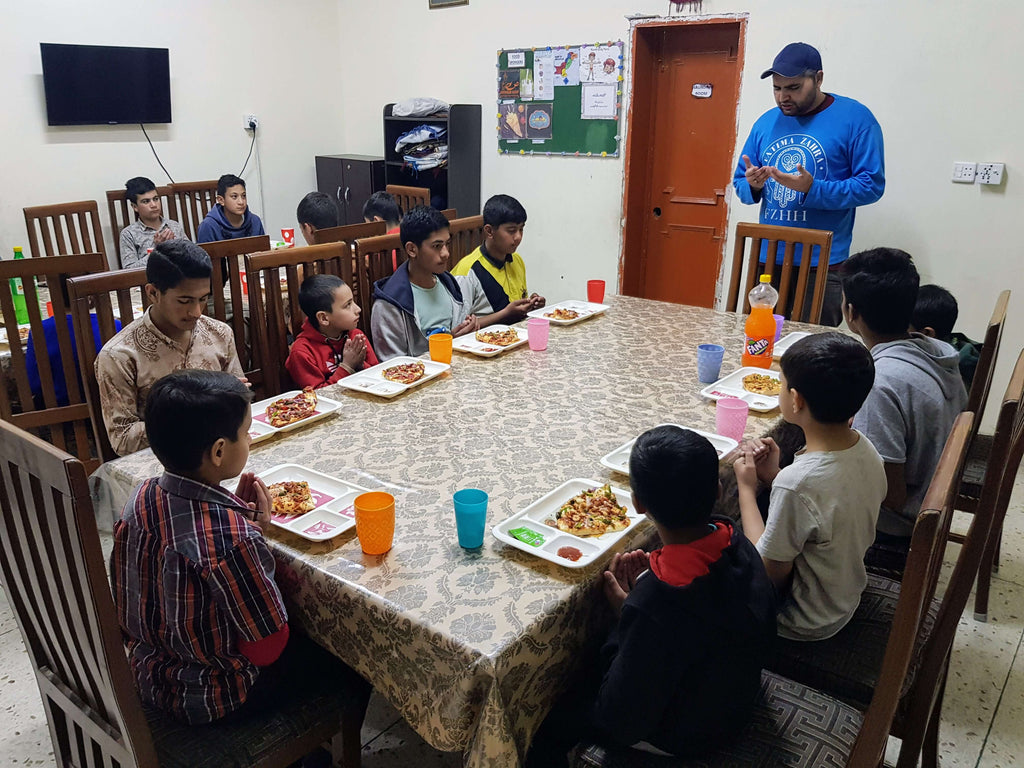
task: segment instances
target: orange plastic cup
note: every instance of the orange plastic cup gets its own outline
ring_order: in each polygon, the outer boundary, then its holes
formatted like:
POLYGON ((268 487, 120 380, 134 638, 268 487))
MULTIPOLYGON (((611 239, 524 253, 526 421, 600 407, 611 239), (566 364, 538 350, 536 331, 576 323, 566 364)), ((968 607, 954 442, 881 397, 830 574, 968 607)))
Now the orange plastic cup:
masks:
POLYGON ((358 495, 354 501, 357 536, 363 552, 370 555, 378 555, 386 553, 392 548, 395 526, 395 508, 394 497, 388 492, 374 491, 358 495))
POLYGON ((430 359, 436 362, 450 364, 452 359, 452 353, 453 335, 445 333, 435 333, 428 337, 430 359))

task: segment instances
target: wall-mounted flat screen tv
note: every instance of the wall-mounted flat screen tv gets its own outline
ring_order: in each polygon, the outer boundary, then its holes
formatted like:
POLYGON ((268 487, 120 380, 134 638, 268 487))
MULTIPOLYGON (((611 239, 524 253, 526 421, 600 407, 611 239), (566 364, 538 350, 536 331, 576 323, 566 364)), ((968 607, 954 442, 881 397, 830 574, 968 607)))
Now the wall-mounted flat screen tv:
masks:
POLYGON ((133 123, 171 123, 169 51, 165 48, 122 47, 40 43, 48 124, 52 126, 133 123))

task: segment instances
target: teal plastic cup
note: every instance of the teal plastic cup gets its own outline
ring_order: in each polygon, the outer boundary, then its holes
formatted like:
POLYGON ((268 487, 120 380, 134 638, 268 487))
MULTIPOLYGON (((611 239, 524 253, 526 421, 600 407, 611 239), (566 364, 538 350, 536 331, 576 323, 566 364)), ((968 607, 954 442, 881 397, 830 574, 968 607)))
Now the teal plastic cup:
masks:
POLYGON ((488 495, 485 491, 470 488, 457 491, 453 497, 459 546, 468 549, 474 549, 482 546, 486 522, 486 515, 488 500, 488 495))

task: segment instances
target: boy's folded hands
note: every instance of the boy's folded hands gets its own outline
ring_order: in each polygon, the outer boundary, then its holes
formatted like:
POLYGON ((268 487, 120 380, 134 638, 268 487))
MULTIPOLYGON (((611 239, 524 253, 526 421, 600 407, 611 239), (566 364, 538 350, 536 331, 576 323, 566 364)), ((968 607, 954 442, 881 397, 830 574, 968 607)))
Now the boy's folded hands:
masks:
POLYGON ((240 499, 245 502, 252 512, 252 520, 261 531, 270 525, 273 503, 268 489, 262 479, 250 472, 246 472, 241 475, 235 494, 240 499))
POLYGON ((631 552, 615 554, 603 575, 604 581, 603 585, 606 597, 614 610, 619 613, 627 596, 633 589, 640 574, 647 570, 649 566, 649 556, 647 552, 638 549, 631 552))

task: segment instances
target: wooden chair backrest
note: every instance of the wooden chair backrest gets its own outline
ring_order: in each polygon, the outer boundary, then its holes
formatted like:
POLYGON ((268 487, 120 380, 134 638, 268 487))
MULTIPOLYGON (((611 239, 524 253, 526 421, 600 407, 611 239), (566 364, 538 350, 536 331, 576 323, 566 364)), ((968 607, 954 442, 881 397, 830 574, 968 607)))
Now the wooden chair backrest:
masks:
POLYGON ((267 251, 271 248, 269 235, 246 237, 200 244, 210 257, 212 266, 211 285, 213 300, 213 317, 231 326, 240 363, 246 376, 255 388, 259 387, 261 374, 253 362, 254 357, 250 334, 247 334, 246 314, 248 309, 246 296, 242 284, 242 258, 246 254, 267 251), (227 300, 223 292, 226 286, 228 291, 227 300))
POLYGON ((305 316, 298 303, 299 287, 303 279, 313 274, 334 274, 351 285, 354 281, 352 271, 351 249, 348 243, 342 242, 262 252, 245 256, 253 345, 257 355, 256 365, 262 371, 263 397, 273 396, 292 388, 292 383, 284 367, 289 351, 289 335, 293 338, 300 333, 305 316))
MULTIPOLYGON (((90 303, 93 303, 99 329, 101 343, 105 344, 118 332, 114 318, 124 327, 142 313, 135 313, 134 307, 140 307, 143 312, 150 302, 143 288, 147 281, 145 268, 110 271, 70 278, 68 282, 76 338, 87 338, 92 332, 92 320, 90 316, 90 303)), ((109 441, 103 417, 95 371, 96 350, 93 345, 79 343, 77 347, 80 368, 92 425, 101 461, 118 458, 109 441)))
POLYGON ((966 409, 978 415, 972 437, 976 434, 984 413, 993 378, 1011 291, 1007 288, 999 294, 984 336, 983 343, 969 393, 966 409))
POLYGON ((386 234, 387 226, 385 222, 377 221, 373 222, 365 222, 334 227, 317 230, 314 234, 315 244, 320 244, 343 241, 352 242, 357 239, 382 235, 386 234))
POLYGON ((450 222, 457 218, 457 210, 454 208, 447 209, 443 209, 441 212, 444 217, 450 222))
POLYGON ((430 205, 430 188, 387 184, 384 190, 393 196, 398 204, 402 214, 408 213, 411 209, 417 205, 430 205))
MULTIPOLYGON (((113 242, 118 265, 121 265, 120 238, 121 231, 138 218, 127 199, 125 189, 105 191, 106 196, 109 218, 113 236, 113 242)), ((161 198, 163 214, 166 218, 177 220, 177 215, 173 197, 169 186, 156 186, 157 193, 161 198)))
POLYGON ((790 297, 795 247, 799 243, 802 247, 802 256, 798 271, 792 310, 786 318, 819 324, 824 298, 827 269, 816 269, 816 278, 810 307, 805 307, 804 302, 811 266, 812 247, 819 246, 818 263, 827 266, 831 247, 832 231, 772 226, 741 222, 737 226, 729 289, 727 294, 726 311, 735 311, 744 314, 750 312, 748 295, 761 273, 772 275, 772 283, 779 290, 779 299, 776 308, 778 314, 784 314, 790 297), (781 274, 777 274, 776 258, 768 258, 764 264, 759 263, 763 242, 767 242, 767 254, 776 254, 780 243, 785 246, 781 274), (747 253, 748 239, 751 245, 747 253))
POLYGON ((207 180, 191 182, 176 182, 169 185, 178 219, 189 240, 195 241, 199 226, 207 214, 216 205, 217 185, 217 180, 207 180))
POLYGON ((156 766, 158 761, 124 650, 97 532, 85 467, 80 461, 28 433, 0 421, 0 571, 4 589, 24 638, 48 720, 57 766, 156 766))
POLYGON ((8 338, 11 358, 9 367, 0 366, 0 418, 35 434, 61 449, 75 454, 91 473, 100 463, 91 427, 88 407, 77 371, 76 340, 92 337, 91 327, 86 337, 69 333, 69 325, 64 319, 71 307, 66 304, 60 286, 70 276, 84 275, 105 270, 107 266, 104 254, 92 253, 48 257, 42 260, 30 259, 0 261, 0 305, 8 338), (31 340, 41 391, 38 401, 33 395, 28 377, 27 350, 21 345, 10 291, 6 290, 8 279, 21 278, 31 327, 31 340), (43 323, 47 319, 40 310, 41 301, 36 285, 37 276, 45 276, 55 319, 54 328, 62 371, 61 378, 67 397, 67 404, 58 403, 55 385, 57 373, 51 363, 43 323), (12 402, 11 392, 16 392, 16 400, 12 402))
POLYGON ((449 270, 464 257, 477 248, 485 239, 483 228, 484 224, 482 214, 458 219, 450 220, 450 233, 451 237, 449 270))
POLYGON ((395 234, 359 239, 354 242, 356 268, 358 269, 360 304, 362 311, 360 322, 361 329, 372 341, 370 325, 373 303, 373 286, 376 281, 392 275, 398 265, 405 261, 405 250, 401 246, 401 238, 399 234, 395 234))
POLYGON ((23 209, 31 253, 33 257, 91 253, 106 254, 96 201, 88 200, 67 203, 29 207, 23 209))

